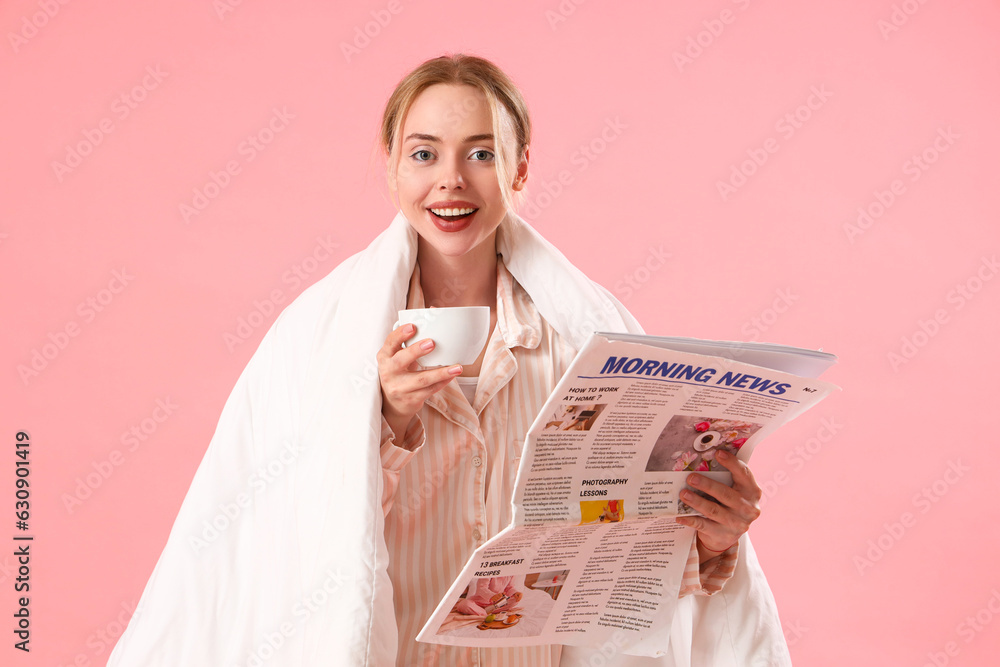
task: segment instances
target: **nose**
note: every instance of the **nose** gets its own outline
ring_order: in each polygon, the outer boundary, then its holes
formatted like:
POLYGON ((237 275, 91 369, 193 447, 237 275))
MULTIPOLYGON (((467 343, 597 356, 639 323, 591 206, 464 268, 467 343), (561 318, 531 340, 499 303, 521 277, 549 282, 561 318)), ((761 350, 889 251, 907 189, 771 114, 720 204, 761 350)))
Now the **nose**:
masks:
POLYGON ((455 190, 464 188, 465 182, 462 166, 461 158, 456 157, 449 159, 442 159, 440 163, 439 183, 438 188, 441 190, 455 190))

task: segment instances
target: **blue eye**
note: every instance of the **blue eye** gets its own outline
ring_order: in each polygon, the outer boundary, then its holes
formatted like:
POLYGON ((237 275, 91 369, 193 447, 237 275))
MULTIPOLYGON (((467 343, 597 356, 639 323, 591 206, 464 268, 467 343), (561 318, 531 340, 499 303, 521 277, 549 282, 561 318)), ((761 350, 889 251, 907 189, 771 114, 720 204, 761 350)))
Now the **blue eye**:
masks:
POLYGON ((472 154, 477 161, 487 161, 493 159, 494 155, 490 150, 481 149, 476 151, 472 154))
POLYGON ((418 161, 427 161, 433 158, 433 154, 427 150, 423 149, 417 151, 410 156, 418 161))

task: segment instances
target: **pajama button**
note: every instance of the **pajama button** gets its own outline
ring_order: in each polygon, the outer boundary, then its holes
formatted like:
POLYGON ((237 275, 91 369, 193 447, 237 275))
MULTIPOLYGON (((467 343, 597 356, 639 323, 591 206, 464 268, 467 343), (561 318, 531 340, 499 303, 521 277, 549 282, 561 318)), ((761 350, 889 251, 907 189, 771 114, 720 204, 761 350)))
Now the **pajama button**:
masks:
POLYGON ((472 458, 472 462, 475 467, 480 467, 482 464, 482 460, 479 456, 475 456, 472 458))
POLYGON ((473 539, 477 542, 481 540, 481 533, 477 530, 472 533, 472 535, 473 539))

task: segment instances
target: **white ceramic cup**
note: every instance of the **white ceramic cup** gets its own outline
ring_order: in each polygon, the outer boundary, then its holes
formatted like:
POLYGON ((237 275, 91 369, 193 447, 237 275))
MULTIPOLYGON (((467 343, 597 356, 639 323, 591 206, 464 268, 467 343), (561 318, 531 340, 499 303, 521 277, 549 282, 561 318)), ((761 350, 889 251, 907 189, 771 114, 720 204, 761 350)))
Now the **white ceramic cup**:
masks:
POLYGON ((397 328, 404 324, 415 324, 417 333, 402 344, 406 346, 428 338, 434 340, 435 348, 428 353, 418 358, 418 364, 424 368, 434 368, 459 364, 465 365, 474 363, 478 358, 489 336, 490 309, 487 305, 474 307, 451 307, 398 310, 398 319, 393 328, 397 328))

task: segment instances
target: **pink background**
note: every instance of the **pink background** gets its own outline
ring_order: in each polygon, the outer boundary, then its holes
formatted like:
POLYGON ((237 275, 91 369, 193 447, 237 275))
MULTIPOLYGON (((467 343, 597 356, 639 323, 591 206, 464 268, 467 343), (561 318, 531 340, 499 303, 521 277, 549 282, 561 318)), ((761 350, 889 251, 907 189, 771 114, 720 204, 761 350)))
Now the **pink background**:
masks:
POLYGON ((991 665, 1000 646, 997 485, 989 451, 997 442, 998 229, 1000 130, 1000 8, 996 2, 847 1, 834 3, 712 2, 573 3, 288 2, 95 3, 17 0, 0 4, 2 117, 0 260, 3 283, 3 473, 0 477, 0 633, 3 664, 102 665, 151 572, 231 387, 279 309, 384 229, 393 214, 374 149, 380 110, 400 76, 427 58, 457 50, 493 58, 522 87, 535 121, 527 217, 589 275, 612 290, 652 333, 770 341, 827 349, 841 358, 826 377, 844 390, 772 437, 754 456, 752 468, 768 497, 752 535, 777 599, 794 659, 800 665, 991 665), (12 649, 14 435, 30 431, 32 464, 31 654, 12 649), (180 210, 207 187, 211 200, 187 221, 180 210), (221 189, 211 185, 229 162, 238 170, 221 189), (742 168, 746 174, 726 196, 718 186, 742 168), (59 168, 72 148, 86 154, 75 167, 59 168), (874 216, 848 234, 861 206, 874 216), (41 371, 21 377, 37 351, 41 371), (247 150, 250 134, 270 143, 247 150))

